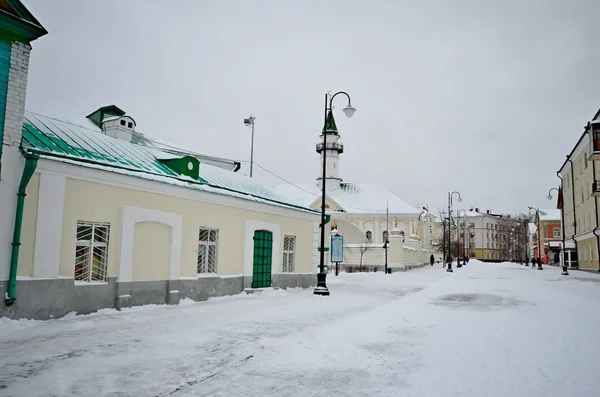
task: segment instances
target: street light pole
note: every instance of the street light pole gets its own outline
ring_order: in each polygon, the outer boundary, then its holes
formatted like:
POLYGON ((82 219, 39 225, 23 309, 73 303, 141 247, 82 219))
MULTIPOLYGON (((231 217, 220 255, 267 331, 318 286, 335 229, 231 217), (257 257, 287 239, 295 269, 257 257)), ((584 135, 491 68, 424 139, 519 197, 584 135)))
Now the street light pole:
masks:
MULTIPOLYGON (((539 212, 539 208, 528 207, 529 211, 530 215, 533 209, 535 212, 537 226, 538 244, 538 253, 537 258, 538 266, 538 270, 543 270, 540 257, 542 248, 541 245, 541 236, 540 223, 539 212)), ((534 265, 532 263, 532 269, 534 265)))
POLYGON ((451 245, 451 216, 452 198, 454 194, 458 194, 458 201, 461 203, 462 199, 459 192, 455 191, 448 193, 448 258, 449 256, 448 263, 448 267, 447 272, 453 272, 452 268, 451 245))
POLYGON ((384 270, 384 274, 388 274, 388 255, 389 233, 389 210, 388 203, 386 200, 386 228, 384 242, 385 255, 384 270))
MULTIPOLYGON (((561 237, 562 243, 561 248, 562 270, 561 275, 569 275, 565 255, 565 239, 564 216, 564 212, 561 204, 561 237)), ((548 193, 547 199, 550 200, 553 198, 551 192, 555 189, 560 195, 560 190, 556 188, 551 188, 548 193)), ((562 181, 562 178, 558 172, 557 174, 562 181)), ((561 186, 562 189, 562 182, 561 186)))
POLYGON ((321 182, 322 186, 321 193, 321 216, 320 255, 319 272, 317 275, 317 285, 314 291, 314 295, 328 296, 330 293, 326 285, 326 275, 324 267, 325 257, 325 225, 326 215, 325 211, 326 197, 326 172, 327 144, 328 111, 331 112, 331 118, 333 122, 332 105, 333 100, 338 94, 342 94, 346 96, 348 100, 348 105, 343 110, 347 117, 352 117, 356 109, 352 107, 350 96, 345 92, 340 91, 335 94, 328 100, 328 94, 325 94, 325 108, 324 115, 322 165, 322 178, 321 182))
POLYGON ((244 124, 247 126, 251 126, 251 132, 252 130, 251 137, 251 150, 250 169, 250 177, 252 177, 253 173, 253 155, 254 137, 254 133, 255 117, 256 116, 252 115, 248 118, 244 119, 244 124))

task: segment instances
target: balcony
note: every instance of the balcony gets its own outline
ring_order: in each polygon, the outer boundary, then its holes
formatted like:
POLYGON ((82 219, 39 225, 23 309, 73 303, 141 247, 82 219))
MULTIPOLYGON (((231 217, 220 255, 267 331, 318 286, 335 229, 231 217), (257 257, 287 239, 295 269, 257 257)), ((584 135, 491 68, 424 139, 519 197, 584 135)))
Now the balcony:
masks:
POLYGON ((600 197, 600 181, 594 181, 592 184, 592 196, 595 197, 600 197))
POLYGON ((590 155, 589 159, 593 161, 596 160, 600 160, 600 120, 594 120, 588 124, 591 130, 591 134, 590 147, 591 145, 590 155))
MULTIPOLYGON (((326 147, 327 150, 334 150, 338 152, 339 154, 343 153, 343 144, 335 142, 327 142, 326 147)), ((316 152, 320 154, 323 150, 323 143, 317 143, 316 146, 316 152)))
POLYGON ((591 151, 590 155, 589 160, 593 161, 597 161, 600 160, 600 139, 596 140, 592 140, 591 151))

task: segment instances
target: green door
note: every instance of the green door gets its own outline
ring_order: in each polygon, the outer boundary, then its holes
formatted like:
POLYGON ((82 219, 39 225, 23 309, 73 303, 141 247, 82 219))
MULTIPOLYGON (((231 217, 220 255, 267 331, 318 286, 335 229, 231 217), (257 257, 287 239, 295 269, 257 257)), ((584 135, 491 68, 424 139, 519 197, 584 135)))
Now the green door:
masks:
POLYGON ((257 230, 254 233, 253 241, 254 239, 253 273, 253 277, 251 287, 254 288, 265 288, 270 287, 271 283, 272 250, 272 233, 264 230, 257 230))

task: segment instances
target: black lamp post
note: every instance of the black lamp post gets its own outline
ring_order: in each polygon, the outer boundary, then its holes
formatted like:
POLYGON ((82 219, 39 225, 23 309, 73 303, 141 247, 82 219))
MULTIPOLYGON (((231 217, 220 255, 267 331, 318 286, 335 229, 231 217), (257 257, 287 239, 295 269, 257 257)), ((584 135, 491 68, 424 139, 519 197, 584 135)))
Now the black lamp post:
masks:
POLYGON ((455 191, 448 193, 448 257, 449 257, 448 261, 448 265, 447 272, 453 272, 452 268, 451 245, 451 220, 452 216, 451 213, 451 209, 453 201, 453 198, 454 194, 458 194, 458 201, 461 203, 462 199, 459 192, 455 191))
MULTIPOLYGON (((333 112, 332 104, 333 100, 337 95, 342 94, 346 96, 348 100, 348 105, 343 110, 347 117, 352 117, 356 110, 353 106, 352 108, 350 96, 345 92, 340 91, 333 95, 328 99, 329 94, 325 94, 325 107, 324 118, 323 141, 323 147, 322 178, 321 216, 320 233, 320 259, 319 272, 317 275, 317 285, 314 291, 315 296, 316 295, 328 296, 330 293, 326 285, 326 275, 324 267, 325 257, 325 227, 326 215, 325 211, 326 197, 326 170, 327 146, 326 142, 327 138, 328 116, 328 112, 333 112)), ((331 117, 333 120, 333 115, 331 117)))
MULTIPOLYGON (((538 253, 537 258, 538 270, 543 270, 540 257, 542 249, 541 242, 540 217, 539 219, 539 208, 528 207, 529 211, 530 215, 532 210, 535 211, 536 222, 537 224, 538 246, 538 253)), ((533 263, 532 265, 532 269, 534 267, 533 263)))
MULTIPOLYGON (((463 209, 459 209, 457 212, 457 268, 461 268, 462 267, 461 260, 461 224, 460 226, 461 211, 464 212, 464 213, 466 217, 466 211, 463 209)), ((463 261, 465 265, 467 263, 463 261)))
MULTIPOLYGON (((564 213, 561 207, 561 237, 562 243, 561 247, 562 269, 562 275, 569 275, 568 270, 567 263, 566 265, 565 248, 565 242, 564 219, 564 213)), ((551 188, 548 193, 547 199, 550 200, 553 198, 551 193, 554 189, 558 192, 556 193, 560 193, 559 189, 557 188, 551 188)))

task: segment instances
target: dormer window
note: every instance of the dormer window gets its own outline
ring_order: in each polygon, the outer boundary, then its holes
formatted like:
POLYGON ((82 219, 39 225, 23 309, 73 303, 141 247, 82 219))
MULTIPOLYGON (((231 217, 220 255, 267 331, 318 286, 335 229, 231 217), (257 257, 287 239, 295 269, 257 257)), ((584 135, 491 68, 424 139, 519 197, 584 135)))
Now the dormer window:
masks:
POLYGON ((128 128, 133 128, 133 123, 132 122, 128 122, 128 128))
POLYGON ((126 124, 126 121, 124 120, 120 120, 120 124, 123 126, 127 125, 126 124))

